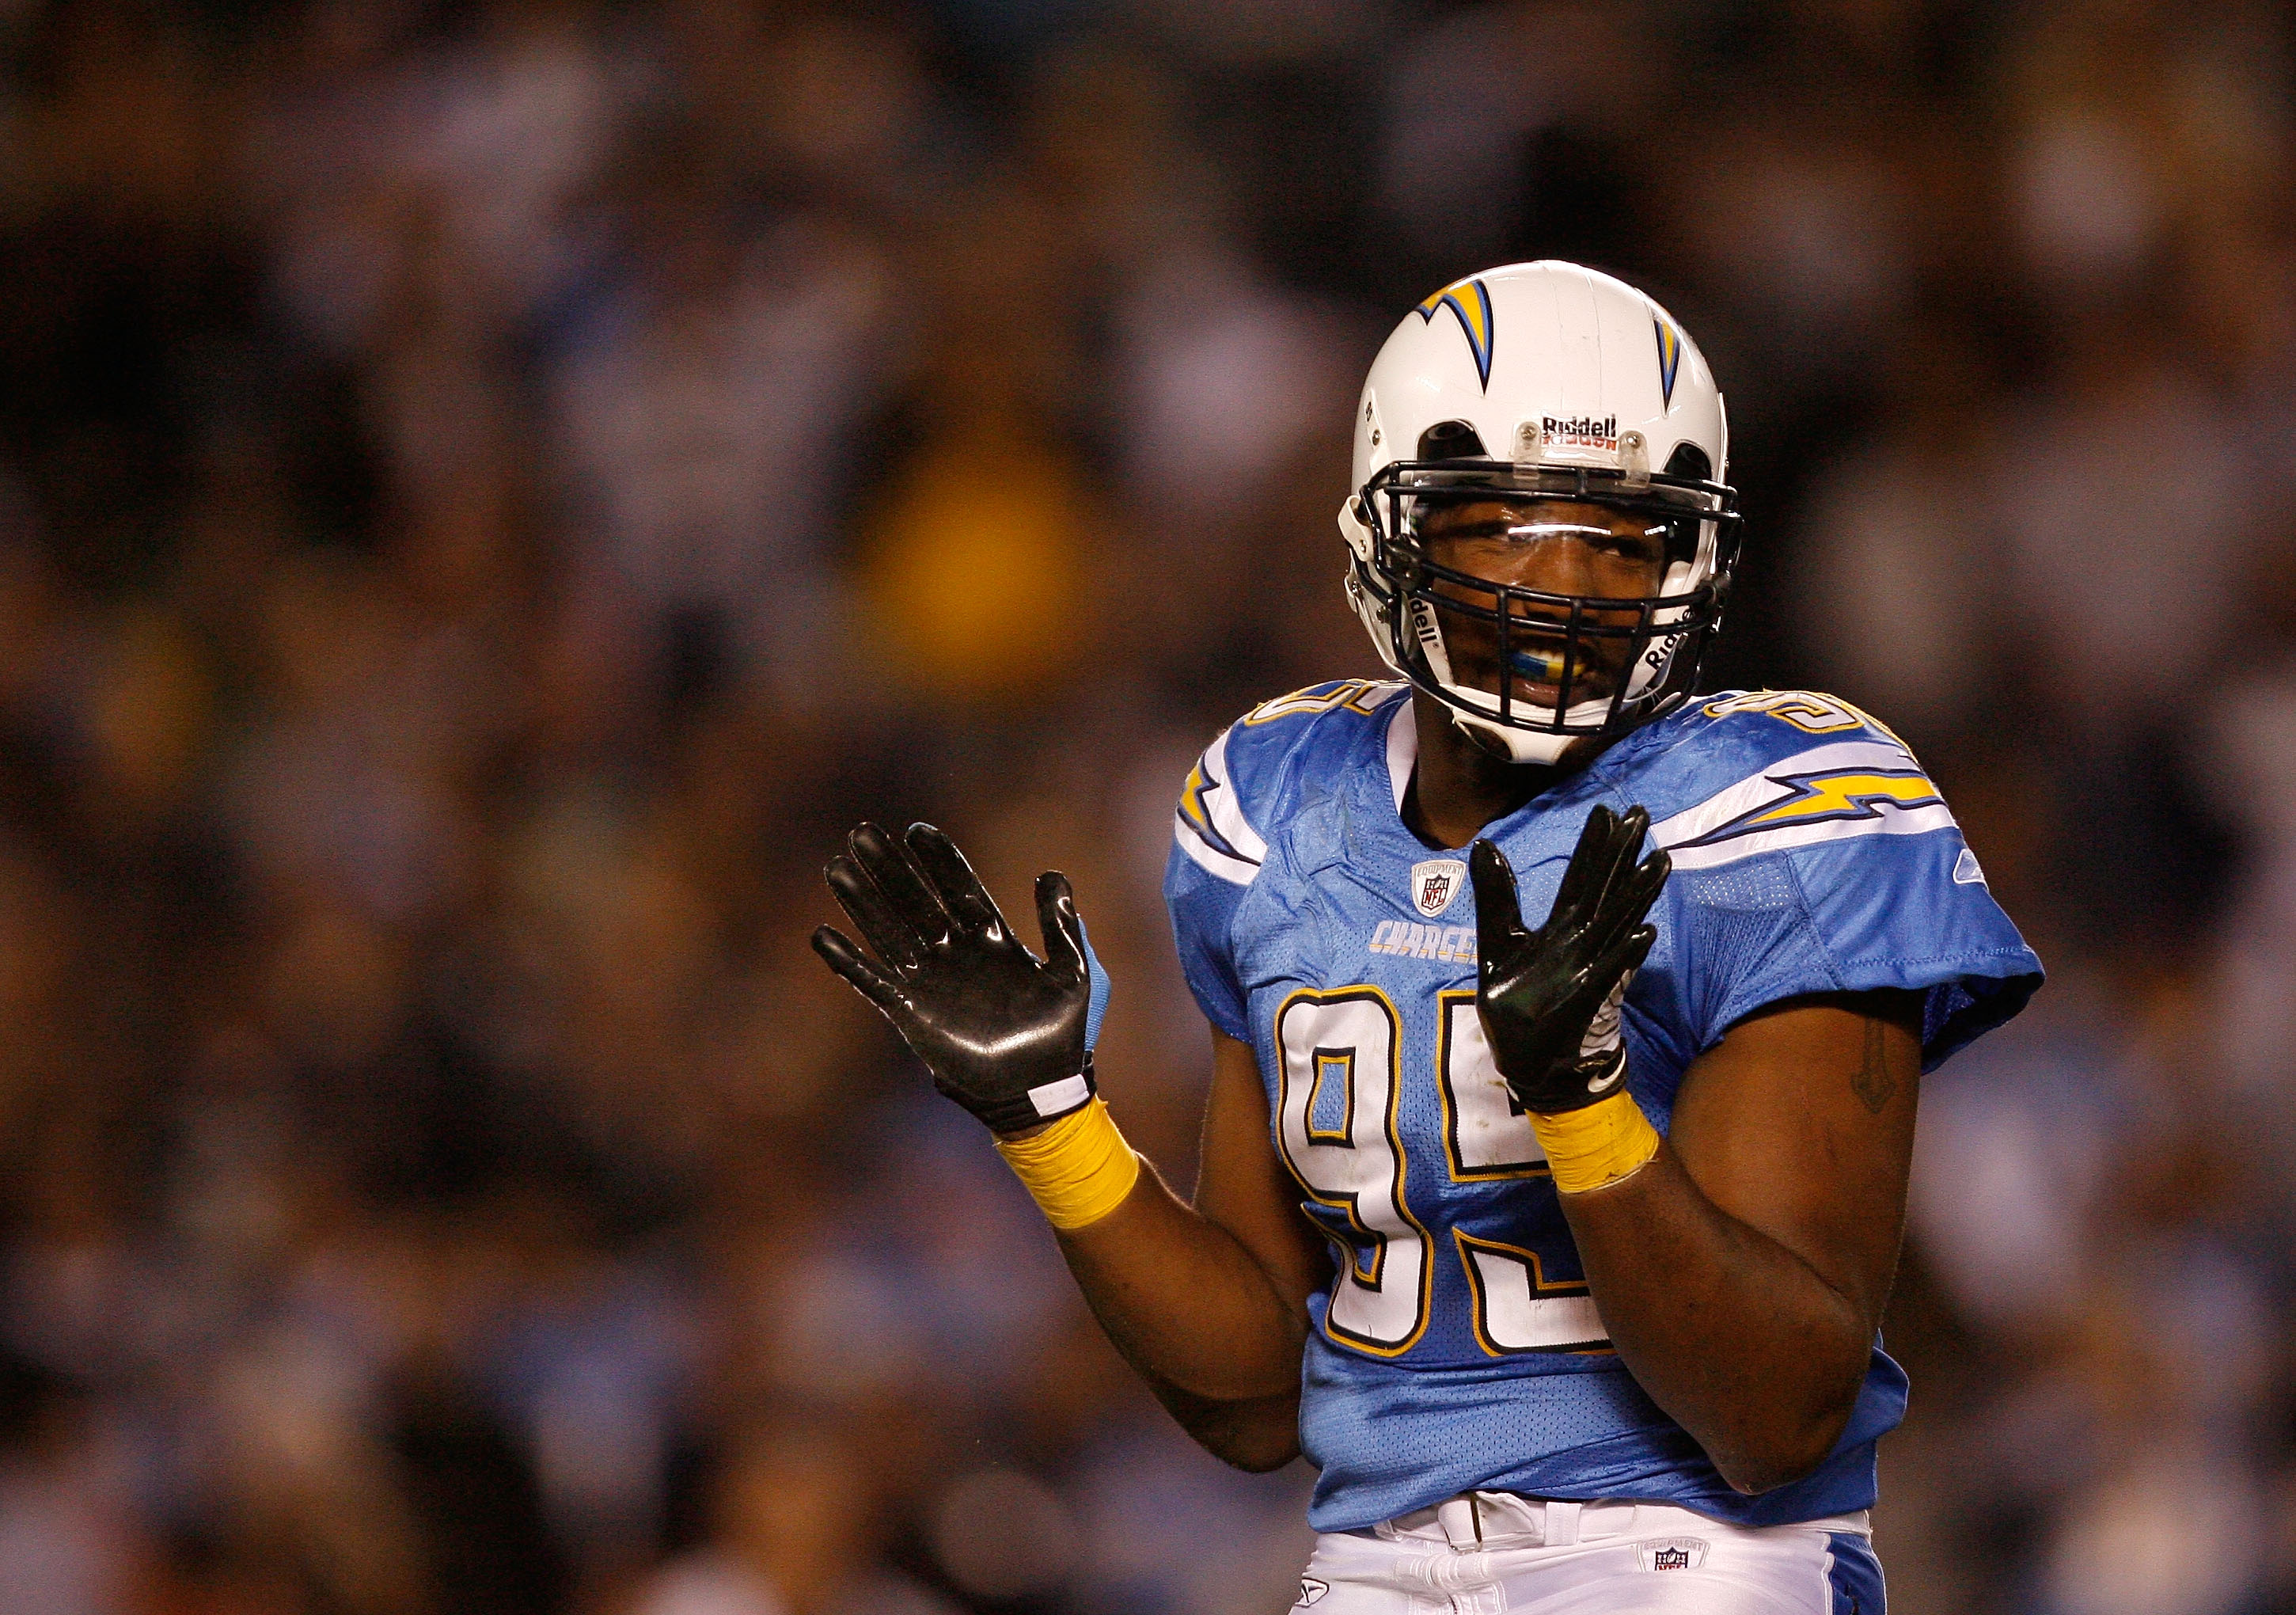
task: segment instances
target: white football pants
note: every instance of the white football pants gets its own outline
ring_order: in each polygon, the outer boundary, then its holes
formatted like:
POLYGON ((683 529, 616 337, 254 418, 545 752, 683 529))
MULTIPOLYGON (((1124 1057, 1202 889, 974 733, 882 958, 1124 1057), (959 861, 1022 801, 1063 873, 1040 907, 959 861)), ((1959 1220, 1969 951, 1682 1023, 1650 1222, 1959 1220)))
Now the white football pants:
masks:
POLYGON ((1882 1583, 1864 1512, 1792 1525, 1761 1528, 1732 1527, 1681 1508, 1651 1504, 1549 1502, 1486 1491, 1463 1496, 1365 1531, 1321 1535, 1304 1573, 1297 1608, 1328 1615, 1884 1615, 1882 1583))

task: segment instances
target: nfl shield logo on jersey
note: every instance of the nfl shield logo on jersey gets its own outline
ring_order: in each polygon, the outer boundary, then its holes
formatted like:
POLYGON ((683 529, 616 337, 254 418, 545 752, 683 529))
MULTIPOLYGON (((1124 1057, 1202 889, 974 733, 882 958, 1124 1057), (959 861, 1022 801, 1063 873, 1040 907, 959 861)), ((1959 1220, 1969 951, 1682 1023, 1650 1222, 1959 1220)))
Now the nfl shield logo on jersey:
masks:
POLYGON ((1293 1607, 1297 1608, 1313 1605, 1321 1600, 1330 1590, 1329 1584, 1313 1577, 1302 1576, 1300 1580, 1300 1596, 1293 1607))
POLYGON ((1425 919, 1432 919, 1443 914, 1452 903, 1466 875, 1466 865, 1458 860, 1433 860, 1414 864, 1411 873, 1412 896, 1418 912, 1425 919))

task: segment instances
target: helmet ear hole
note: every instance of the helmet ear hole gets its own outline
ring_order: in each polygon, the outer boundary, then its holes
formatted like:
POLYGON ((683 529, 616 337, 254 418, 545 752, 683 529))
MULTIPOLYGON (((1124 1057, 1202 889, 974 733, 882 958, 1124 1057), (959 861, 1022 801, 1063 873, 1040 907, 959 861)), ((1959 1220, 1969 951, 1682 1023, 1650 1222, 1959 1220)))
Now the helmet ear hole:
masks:
POLYGON ((1476 429, 1466 421, 1455 419, 1437 423, 1425 430, 1419 440, 1416 457, 1422 460, 1436 460, 1488 457, 1488 452, 1476 429))
MULTIPOLYGON (((1695 442, 1685 441, 1675 447, 1663 470, 1667 475, 1702 482, 1710 480, 1713 466, 1707 453, 1695 442)), ((1694 560, 1699 548, 1702 523, 1693 518, 1669 523, 1669 558, 1678 564, 1694 560)))

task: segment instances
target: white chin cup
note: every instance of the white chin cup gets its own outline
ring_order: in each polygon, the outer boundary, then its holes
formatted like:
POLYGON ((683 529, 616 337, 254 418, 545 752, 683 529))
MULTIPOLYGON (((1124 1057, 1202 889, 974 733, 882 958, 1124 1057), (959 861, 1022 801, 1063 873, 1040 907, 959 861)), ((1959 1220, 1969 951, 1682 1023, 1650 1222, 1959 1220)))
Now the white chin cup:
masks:
POLYGON ((1521 764, 1551 764, 1558 762, 1572 743, 1587 737, 1583 735, 1540 732, 1507 726, 1447 704, 1453 722, 1470 736, 1488 736, 1501 742, 1513 762, 1521 764))
MULTIPOLYGON (((1607 734, 1611 738, 1674 708, 1680 696, 1653 707, 1652 692, 1669 671, 1683 634, 1678 632, 1659 638, 1638 659, 1620 707, 1620 730, 1606 731, 1613 704, 1609 696, 1574 704, 1561 715, 1569 729, 1560 733, 1543 728, 1521 728, 1498 721, 1499 698, 1487 691, 1442 680, 1440 688, 1454 722, 1467 732, 1497 737, 1513 761, 1522 763, 1554 763, 1576 742, 1607 734)), ((1518 702, 1513 710, 1531 724, 1553 724, 1557 717, 1554 707, 1518 702)))

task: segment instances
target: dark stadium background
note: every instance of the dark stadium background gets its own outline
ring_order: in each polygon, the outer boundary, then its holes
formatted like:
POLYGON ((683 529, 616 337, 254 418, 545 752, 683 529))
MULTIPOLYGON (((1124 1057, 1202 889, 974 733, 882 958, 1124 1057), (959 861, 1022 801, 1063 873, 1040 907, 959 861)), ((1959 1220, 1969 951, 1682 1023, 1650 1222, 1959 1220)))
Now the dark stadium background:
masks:
POLYGON ((1716 683, 1824 686, 1876 710, 1921 751, 2054 979, 2027 1017, 1931 1082, 1906 1270, 1888 1334, 1916 1384, 1878 1516, 1896 1614, 2257 1615, 2296 1600, 2290 1300, 2296 1118, 2296 132, 2288 12, 2270 3, 1673 0, 1465 6, 1402 0, 939 0, 863 4, 0 2, 0 1615, 768 1615, 1276 1611, 1304 1551, 1303 1475, 1235 1476, 1185 1446, 1098 1340, 1032 1211, 983 1142, 805 948, 835 838, 861 814, 947 826, 1010 900, 1039 867, 1069 869, 1117 986, 1101 1069, 1129 1133, 1184 1183, 1207 1055, 1156 895, 1173 796, 1193 751, 1249 703, 1370 663, 1338 589, 1346 420, 1364 367, 1399 311, 1462 272, 1519 257, 1581 258, 1646 284, 1702 341, 1729 394, 1750 538, 1716 683))

